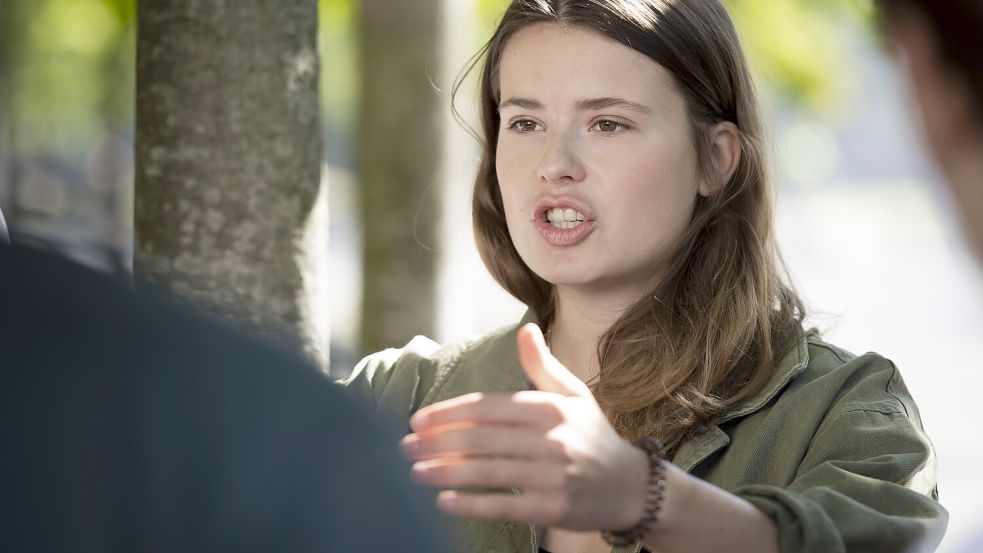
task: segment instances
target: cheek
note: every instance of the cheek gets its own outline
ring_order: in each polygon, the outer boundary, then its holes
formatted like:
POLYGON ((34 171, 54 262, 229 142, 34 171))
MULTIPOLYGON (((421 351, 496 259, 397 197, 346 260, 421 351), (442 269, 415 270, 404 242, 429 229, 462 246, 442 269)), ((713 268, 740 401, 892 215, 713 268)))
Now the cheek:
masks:
POLYGON ((513 182, 518 175, 522 167, 523 162, 520 150, 506 138, 500 138, 496 150, 496 174, 498 175, 500 183, 509 182, 513 182))
POLYGON ((498 179, 499 189, 501 196, 507 224, 511 232, 515 224, 525 218, 525 209, 521 195, 521 187, 518 182, 514 169, 514 165, 509 162, 508 158, 498 155, 496 159, 496 174, 498 179))
POLYGON ((622 221, 644 228, 643 232, 653 239, 663 242, 673 241, 683 232, 690 222, 698 193, 699 180, 697 176, 694 157, 685 152, 675 152, 663 150, 663 155, 649 156, 647 163, 625 163, 625 170, 621 175, 621 182, 633 184, 631 192, 625 195, 632 200, 623 205, 626 211, 622 221))

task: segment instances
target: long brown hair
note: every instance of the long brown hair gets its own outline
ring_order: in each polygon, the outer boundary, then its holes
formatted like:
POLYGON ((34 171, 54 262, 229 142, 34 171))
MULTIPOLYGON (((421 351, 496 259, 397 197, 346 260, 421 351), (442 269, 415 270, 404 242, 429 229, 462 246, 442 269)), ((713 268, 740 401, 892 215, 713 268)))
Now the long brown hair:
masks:
POLYGON ((734 174, 713 196, 698 198, 690 226, 676 247, 665 280, 628 309, 599 341, 600 375, 592 390, 617 431, 630 440, 647 434, 659 437, 671 451, 693 430, 720 417, 766 385, 777 358, 800 336, 803 307, 784 277, 774 237, 772 202, 763 138, 764 133, 751 75, 730 17, 718 0, 513 0, 493 36, 479 55, 485 58, 480 84, 483 155, 473 194, 473 222, 479 251, 490 272, 506 290, 533 309, 544 325, 550 325, 555 309, 553 286, 533 273, 519 257, 508 232, 495 166, 499 124, 499 64, 506 43, 519 28, 542 21, 592 30, 646 55, 669 71, 687 104, 700 165, 707 175, 715 175, 708 129, 719 122, 732 121, 740 131, 742 156, 734 174))

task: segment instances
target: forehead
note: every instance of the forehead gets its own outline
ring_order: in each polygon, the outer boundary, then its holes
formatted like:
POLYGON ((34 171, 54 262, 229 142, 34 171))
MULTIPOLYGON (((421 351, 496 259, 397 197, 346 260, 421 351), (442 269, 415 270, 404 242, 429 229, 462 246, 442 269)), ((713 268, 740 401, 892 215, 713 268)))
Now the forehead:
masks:
POLYGON ((633 101, 648 102, 667 94, 677 94, 671 74, 659 64, 645 55, 598 33, 581 27, 560 25, 551 23, 536 23, 522 28, 509 39, 503 50, 499 71, 501 97, 549 95, 560 98, 577 98, 589 96, 620 96, 633 101))

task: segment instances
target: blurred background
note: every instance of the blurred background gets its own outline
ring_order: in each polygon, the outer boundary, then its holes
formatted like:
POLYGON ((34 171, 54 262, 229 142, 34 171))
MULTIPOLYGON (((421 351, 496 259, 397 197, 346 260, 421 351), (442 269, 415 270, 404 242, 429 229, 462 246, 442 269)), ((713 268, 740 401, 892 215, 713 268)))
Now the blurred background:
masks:
MULTIPOLYGON (((810 321, 831 341, 857 353, 874 350, 894 360, 902 371, 940 455, 941 497, 953 517, 941 551, 958 551, 983 519, 983 476, 974 468, 983 451, 982 418, 965 391, 983 388, 983 366, 976 355, 983 331, 983 288, 979 270, 959 234, 949 200, 919 145, 917 113, 907 103, 905 86, 877 34, 869 1, 729 0, 730 7, 757 72, 772 127, 779 188, 779 233, 787 263, 811 311, 810 321)), ((323 187, 330 208, 326 287, 331 293, 319 315, 331 322, 331 374, 343 377, 365 351, 401 345, 417 332, 442 341, 516 322, 524 308, 496 286, 486 273, 472 245, 468 194, 478 155, 474 139, 450 116, 451 90, 455 77, 488 37, 504 4, 503 0, 439 0, 403 3, 395 20, 401 33, 379 30, 372 0, 320 0, 320 49, 324 152, 323 187), (437 108, 433 132, 398 124, 397 140, 428 160, 410 197, 392 201, 363 194, 365 174, 375 167, 400 166, 399 152, 376 147, 366 128, 373 117, 386 111, 373 88, 377 52, 396 53, 414 32, 430 54, 399 62, 425 86, 403 96, 437 108), (391 271, 380 266, 377 229, 394 227, 410 241, 399 250, 425 270, 391 271), (415 287, 431 291, 421 304, 392 308, 383 289, 402 297, 415 287), (371 280, 382 272, 390 281, 371 280)), ((49 244, 86 263, 125 275, 132 268, 136 0, 0 0, 0 205, 16 236, 49 244)), ((472 84, 466 80, 455 101, 464 119, 474 125, 472 84)), ((398 172, 381 189, 406 192, 398 172)))

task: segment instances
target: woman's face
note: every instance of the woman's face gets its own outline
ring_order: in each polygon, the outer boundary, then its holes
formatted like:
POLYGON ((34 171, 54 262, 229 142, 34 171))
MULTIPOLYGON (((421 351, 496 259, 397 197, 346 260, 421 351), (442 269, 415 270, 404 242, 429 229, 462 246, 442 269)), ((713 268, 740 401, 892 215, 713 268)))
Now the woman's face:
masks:
POLYGON ((648 57, 603 36, 584 29, 545 23, 526 26, 510 38, 503 52, 500 69, 501 125, 497 147, 496 165, 510 237, 523 260, 539 276, 552 284, 586 291, 636 296, 658 282, 669 255, 690 222, 697 195, 706 192, 698 167, 686 106, 668 71, 648 57))

